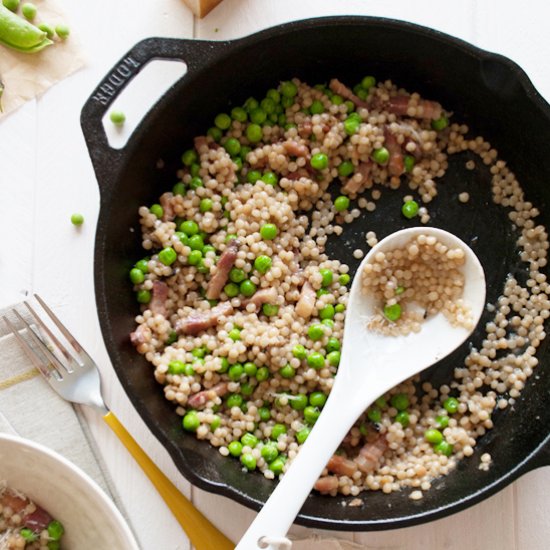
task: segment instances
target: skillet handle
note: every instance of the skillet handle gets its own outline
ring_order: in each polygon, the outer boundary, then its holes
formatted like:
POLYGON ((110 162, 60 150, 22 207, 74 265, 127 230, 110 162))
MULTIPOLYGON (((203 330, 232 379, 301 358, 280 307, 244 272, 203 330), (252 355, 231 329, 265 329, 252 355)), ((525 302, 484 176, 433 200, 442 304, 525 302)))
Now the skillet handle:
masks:
POLYGON ((173 59, 185 61, 188 70, 182 78, 188 78, 208 65, 219 50, 228 46, 230 42, 161 38, 154 37, 140 41, 117 62, 92 93, 84 105, 80 118, 81 126, 101 192, 109 188, 115 175, 123 150, 110 147, 102 122, 103 117, 111 104, 137 74, 153 59, 173 59))

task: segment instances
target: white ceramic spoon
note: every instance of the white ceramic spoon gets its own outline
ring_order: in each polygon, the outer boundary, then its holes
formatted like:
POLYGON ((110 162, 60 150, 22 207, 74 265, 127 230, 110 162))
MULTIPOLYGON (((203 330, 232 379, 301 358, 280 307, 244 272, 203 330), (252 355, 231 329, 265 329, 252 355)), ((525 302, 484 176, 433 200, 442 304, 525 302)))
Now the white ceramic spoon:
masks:
POLYGON ((417 227, 393 233, 374 246, 363 260, 352 283, 347 311, 340 364, 331 393, 318 419, 299 453, 237 546, 235 550, 281 549, 268 541, 284 537, 326 464, 358 417, 382 394, 440 360, 457 348, 472 332, 463 327, 452 327, 442 314, 435 315, 423 322, 421 331, 403 336, 388 336, 366 329, 366 320, 373 315, 376 304, 374 299, 361 293, 361 273, 365 263, 370 262, 376 253, 402 247, 419 234, 432 235, 447 246, 463 248, 467 256, 463 270, 465 281, 463 300, 471 308, 474 327, 478 322, 485 305, 485 279, 483 269, 476 256, 466 244, 454 235, 440 229, 425 227, 417 227))

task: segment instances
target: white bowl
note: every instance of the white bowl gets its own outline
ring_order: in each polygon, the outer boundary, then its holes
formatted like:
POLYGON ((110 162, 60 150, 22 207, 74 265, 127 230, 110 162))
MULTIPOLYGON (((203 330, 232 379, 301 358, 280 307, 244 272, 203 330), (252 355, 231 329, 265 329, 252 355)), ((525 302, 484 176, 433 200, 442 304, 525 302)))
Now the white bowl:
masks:
POLYGON ((62 456, 46 447, 20 437, 0 433, 0 480, 6 480, 8 486, 21 491, 47 511, 52 517, 60 521, 64 526, 63 547, 72 550, 90 550, 107 549, 118 550, 139 550, 136 540, 121 514, 110 499, 90 477, 62 456))

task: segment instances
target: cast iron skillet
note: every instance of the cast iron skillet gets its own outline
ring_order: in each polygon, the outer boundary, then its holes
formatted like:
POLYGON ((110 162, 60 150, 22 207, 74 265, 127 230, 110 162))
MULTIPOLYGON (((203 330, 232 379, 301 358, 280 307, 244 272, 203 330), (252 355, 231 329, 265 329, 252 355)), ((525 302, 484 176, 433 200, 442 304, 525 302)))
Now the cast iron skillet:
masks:
MULTIPOLYGON (((159 195, 173 185, 181 153, 191 145, 194 136, 205 132, 218 112, 228 110, 228 103, 241 104, 248 96, 261 94, 281 80, 297 76, 312 85, 336 77, 351 85, 367 74, 393 81, 428 98, 439 100, 455 117, 489 140, 519 177, 528 198, 541 208, 540 222, 550 228, 550 187, 550 109, 518 66, 506 58, 483 51, 457 39, 418 26, 385 19, 362 17, 330 17, 285 24, 236 41, 213 42, 152 38, 139 43, 127 53, 98 86, 82 110, 81 123, 101 191, 101 203, 95 246, 95 293, 103 335, 117 374, 132 402, 152 432, 165 447, 184 476, 199 487, 226 496, 258 510, 274 486, 260 474, 244 475, 237 461, 224 458, 209 445, 183 433, 180 420, 152 377, 152 368, 135 351, 128 340, 138 309, 127 275, 132 264, 141 256, 137 208, 155 202, 159 195), (189 70, 150 111, 123 150, 110 149, 100 121, 112 101, 149 60, 158 58, 185 60, 189 70)), ((445 516, 482 500, 531 469, 549 464, 550 378, 548 345, 544 342, 539 351, 540 364, 515 406, 494 414, 495 428, 479 440, 474 457, 463 461, 449 476, 438 479, 420 502, 407 498, 408 491, 385 495, 378 492, 364 494, 365 506, 346 507, 349 497, 328 498, 312 493, 303 508, 297 522, 310 526, 346 530, 377 530, 408 526, 445 516), (495 461, 488 472, 479 471, 479 456, 488 451, 495 461)), ((452 157, 448 173, 438 185, 440 194, 430 208, 433 224, 453 232, 471 244, 484 266, 488 283, 488 301, 495 301, 509 272, 524 280, 527 266, 519 261, 514 242, 517 237, 504 209, 491 203, 488 171, 478 160, 474 171, 465 170, 466 155, 452 157), (467 190, 472 198, 467 206, 460 204, 456 194, 467 190)), ((329 253, 357 268, 351 252, 358 246, 364 247, 364 231, 372 228, 380 237, 412 224, 398 214, 405 189, 394 192, 386 191, 376 211, 359 219, 339 240, 328 243, 329 253)), ((468 343, 446 360, 423 373, 436 385, 450 379, 453 367, 460 366, 468 350, 468 343)), ((478 347, 484 332, 478 329, 471 340, 478 347)))

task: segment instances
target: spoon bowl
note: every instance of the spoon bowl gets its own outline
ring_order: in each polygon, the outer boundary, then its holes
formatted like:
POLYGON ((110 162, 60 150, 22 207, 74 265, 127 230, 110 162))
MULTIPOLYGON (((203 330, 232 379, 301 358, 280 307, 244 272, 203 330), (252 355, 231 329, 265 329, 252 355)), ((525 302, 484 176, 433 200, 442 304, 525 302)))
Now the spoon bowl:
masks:
POLYGON ((380 396, 395 386, 444 358, 465 341, 479 321, 484 308, 486 291, 483 268, 473 251, 455 235, 437 228, 415 227, 396 232, 385 238, 369 251, 361 263, 353 280, 347 309, 340 363, 333 387, 322 412, 297 456, 237 546, 236 550, 279 549, 281 543, 317 479, 346 434, 361 414, 380 396), (464 251, 466 259, 461 269, 464 276, 462 300, 470 309, 471 328, 451 325, 441 312, 423 320, 420 331, 401 335, 388 335, 367 328, 368 320, 374 316, 379 305, 373 296, 363 294, 361 275, 366 264, 371 263, 378 253, 402 248, 411 240, 421 235, 432 236, 449 248, 459 248, 464 251))

